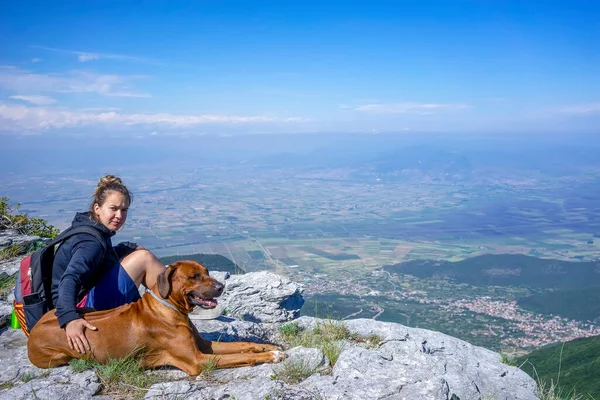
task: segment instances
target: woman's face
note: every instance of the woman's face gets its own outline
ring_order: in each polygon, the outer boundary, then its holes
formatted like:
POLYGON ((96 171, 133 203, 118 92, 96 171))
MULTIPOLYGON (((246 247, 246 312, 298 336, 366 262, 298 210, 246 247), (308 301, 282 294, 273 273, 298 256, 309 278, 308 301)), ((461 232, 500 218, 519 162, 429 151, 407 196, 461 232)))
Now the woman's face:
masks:
POLYGON ((114 232, 120 229, 126 221, 129 204, 128 204, 125 196, 119 192, 111 191, 107 194, 106 200, 102 206, 97 203, 94 204, 94 212, 97 220, 101 223, 108 229, 114 232))

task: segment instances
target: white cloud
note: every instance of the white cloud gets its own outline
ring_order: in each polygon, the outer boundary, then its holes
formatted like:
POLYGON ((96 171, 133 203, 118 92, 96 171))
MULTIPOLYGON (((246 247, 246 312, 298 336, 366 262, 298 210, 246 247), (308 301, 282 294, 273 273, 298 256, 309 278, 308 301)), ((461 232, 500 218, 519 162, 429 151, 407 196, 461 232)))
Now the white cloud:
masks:
POLYGON ((600 103, 587 103, 585 104, 576 104, 563 107, 558 109, 558 112, 567 114, 580 115, 586 115, 591 114, 600 113, 600 103))
POLYGON ((41 95, 13 95, 15 96, 10 96, 11 99, 20 100, 28 102, 32 104, 39 105, 49 105, 53 104, 57 102, 56 100, 50 97, 41 95))
POLYGON ((52 92, 89 93, 93 93, 105 96, 126 97, 152 97, 147 93, 138 91, 131 87, 130 81, 143 78, 139 76, 125 76, 110 74, 100 74, 95 72, 84 70, 75 70, 63 73, 38 74, 13 66, 0 66, 0 87, 16 92, 20 94, 33 91, 52 92))
POLYGON ((162 65, 162 64, 152 60, 139 57, 124 55, 104 53, 90 52, 76 51, 51 47, 43 46, 30 46, 33 48, 50 51, 70 54, 75 55, 80 62, 86 62, 94 60, 107 59, 122 61, 134 62, 148 64, 158 65, 162 65))
POLYGON ((42 61, 42 59, 38 58, 32 58, 30 61, 33 63, 37 63, 42 61))
POLYGON ((78 109, 79 111, 90 112, 88 111, 97 112, 118 111, 122 110, 121 108, 113 107, 85 107, 87 108, 82 108, 78 109))
POLYGON ((453 104, 449 103, 445 104, 429 103, 401 102, 403 103, 373 104, 369 104, 363 105, 353 108, 354 111, 376 114, 431 114, 437 111, 448 110, 457 110, 468 109, 469 106, 462 104, 453 104))
POLYGON ((122 127, 140 125, 154 126, 158 125, 176 128, 182 128, 205 124, 244 124, 267 123, 285 123, 304 122, 299 118, 286 118, 282 119, 268 116, 246 116, 205 114, 201 115, 178 115, 166 113, 150 114, 131 114, 112 112, 84 112, 61 108, 50 108, 19 106, 7 104, 0 104, 0 129, 9 130, 16 128, 35 131, 96 125, 109 125, 122 127))
POLYGON ((102 58, 99 56, 101 55, 90 53, 79 53, 78 58, 79 61, 81 62, 85 62, 98 59, 102 58))

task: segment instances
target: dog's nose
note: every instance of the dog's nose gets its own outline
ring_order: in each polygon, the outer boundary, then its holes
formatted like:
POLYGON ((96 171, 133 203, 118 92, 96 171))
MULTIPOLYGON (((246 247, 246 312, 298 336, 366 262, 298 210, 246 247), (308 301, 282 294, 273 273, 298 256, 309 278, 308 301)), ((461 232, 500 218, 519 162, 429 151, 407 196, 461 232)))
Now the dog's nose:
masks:
POLYGON ((224 285, 221 283, 217 281, 214 284, 214 289, 219 295, 222 294, 222 293, 224 289, 224 285))

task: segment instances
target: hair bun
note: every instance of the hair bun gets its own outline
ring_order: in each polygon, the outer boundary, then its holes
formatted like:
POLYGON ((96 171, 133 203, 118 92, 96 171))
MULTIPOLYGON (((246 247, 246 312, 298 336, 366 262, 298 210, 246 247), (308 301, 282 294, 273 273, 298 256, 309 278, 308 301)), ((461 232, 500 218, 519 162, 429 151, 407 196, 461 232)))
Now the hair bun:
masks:
POLYGON ((122 180, 120 178, 113 175, 106 175, 102 177, 101 177, 98 184, 98 187, 113 185, 115 184, 120 185, 122 184, 122 180))

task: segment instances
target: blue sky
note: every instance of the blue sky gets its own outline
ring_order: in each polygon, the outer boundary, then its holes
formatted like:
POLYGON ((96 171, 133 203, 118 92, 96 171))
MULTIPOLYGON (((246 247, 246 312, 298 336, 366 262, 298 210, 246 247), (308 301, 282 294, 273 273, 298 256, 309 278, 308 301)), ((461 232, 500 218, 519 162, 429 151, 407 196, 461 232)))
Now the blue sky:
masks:
POLYGON ((593 1, 367 1, 302 1, 197 1, 117 1, 1 2, 0 13, 0 135, 94 135, 115 134, 134 137, 179 135, 328 132, 371 132, 559 133, 600 132, 600 3, 593 1))

